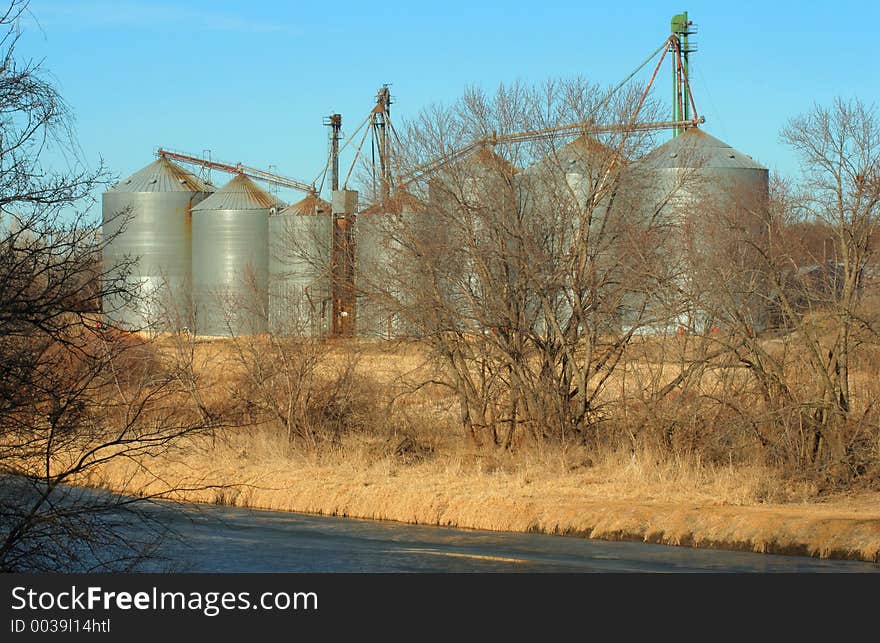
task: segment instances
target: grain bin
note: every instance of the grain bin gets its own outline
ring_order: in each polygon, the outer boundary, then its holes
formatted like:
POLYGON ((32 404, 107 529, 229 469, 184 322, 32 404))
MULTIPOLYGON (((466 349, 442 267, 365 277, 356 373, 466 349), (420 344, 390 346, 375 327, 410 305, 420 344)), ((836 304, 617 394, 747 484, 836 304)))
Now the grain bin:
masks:
POLYGON ((325 337, 329 331, 331 310, 330 251, 333 220, 330 203, 311 194, 300 201, 269 217, 269 330, 275 334, 314 337, 325 337))
POLYGON ((431 309, 424 312, 436 317, 436 329, 455 327, 470 332, 502 322, 485 318, 485 302, 499 297, 498 281, 499 273, 503 268, 499 259, 503 256, 508 239, 498 234, 518 206, 513 183, 518 169, 489 148, 481 148, 472 154, 435 172, 428 182, 428 212, 425 218, 422 255, 431 258, 436 268, 430 277, 436 294, 431 309))
MULTIPOLYGON (((610 220, 607 215, 617 186, 621 169, 625 164, 617 149, 603 144, 591 136, 582 135, 558 147, 554 141, 538 141, 543 157, 514 176, 516 218, 509 226, 512 266, 507 268, 511 290, 525 293, 520 322, 537 332, 544 333, 556 322, 564 329, 573 318, 573 302, 586 303, 586 299, 574 293, 583 292, 586 273, 571 269, 571 259, 576 256, 589 263, 592 275, 609 275, 615 268, 615 247, 617 220, 610 220), (526 269, 528 278, 524 281, 517 276, 521 266, 526 269)), ((615 280, 598 278, 594 285, 594 295, 589 302, 589 310, 578 310, 576 323, 583 323, 586 314, 592 326, 614 322, 613 307, 615 280)))
MULTIPOLYGON (((672 205, 686 206, 694 204, 696 199, 707 200, 722 207, 731 207, 734 201, 742 198, 767 198, 769 181, 767 169, 754 161, 751 157, 697 128, 691 128, 655 149, 636 163, 635 168, 638 172, 649 173, 653 180, 653 196, 650 206, 666 203, 673 196, 672 205)), ((681 207, 677 211, 678 216, 687 216, 687 210, 681 207)))
POLYGON ((104 312, 110 322, 131 330, 143 329, 168 330, 192 326, 190 301, 191 291, 191 252, 192 208, 215 191, 212 186, 165 158, 160 158, 104 192, 102 202, 102 233, 107 242, 103 252, 104 270, 119 276, 125 273, 125 290, 130 292, 106 296, 103 303, 104 312))
POLYGON ((427 233, 425 204, 412 194, 401 190, 392 195, 387 201, 372 206, 358 213, 355 228, 356 249, 355 280, 357 296, 357 332, 360 337, 389 339, 412 336, 420 324, 414 323, 426 311, 419 299, 424 295, 418 278, 419 268, 415 259, 427 233))
POLYGON ((192 252, 193 298, 197 334, 212 336, 247 335, 267 332, 268 327, 269 215, 284 208, 283 202, 240 173, 211 196, 193 208, 193 248, 192 252))
MULTIPOLYGON (((642 212, 643 220, 656 228, 666 230, 661 250, 664 254, 672 287, 658 294, 671 294, 665 300, 671 315, 665 322, 658 322, 658 330, 677 328, 702 332, 714 322, 709 310, 717 307, 712 290, 718 268, 728 269, 735 256, 727 257, 733 246, 732 234, 748 233, 754 241, 762 234, 761 213, 766 212, 769 190, 768 170, 743 153, 697 128, 691 128, 657 148, 633 164, 627 178, 621 203, 642 212)), ((741 313, 752 315, 754 324, 759 325, 762 312, 751 309, 750 293, 743 292, 741 313)), ((656 308, 660 301, 650 304, 656 308)))

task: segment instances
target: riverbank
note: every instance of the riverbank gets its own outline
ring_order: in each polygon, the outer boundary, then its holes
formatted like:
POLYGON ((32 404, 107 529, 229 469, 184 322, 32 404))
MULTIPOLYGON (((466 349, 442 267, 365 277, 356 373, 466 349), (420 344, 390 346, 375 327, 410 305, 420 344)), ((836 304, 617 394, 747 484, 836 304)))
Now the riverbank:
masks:
MULTIPOLYGON (((722 423, 698 427, 699 409, 685 406, 655 425, 618 425, 639 432, 589 446, 582 440, 522 440, 511 448, 468 441, 459 421, 457 401, 451 389, 432 383, 436 375, 417 348, 374 346, 293 345, 289 350, 262 339, 198 341, 189 346, 164 339, 154 347, 186 384, 185 392, 173 400, 174 409, 198 413, 216 424, 208 433, 196 433, 148 456, 113 458, 88 470, 78 482, 124 493, 252 508, 486 530, 574 535, 591 538, 880 562, 880 500, 875 469, 867 468, 860 484, 830 484, 821 477, 773 466, 754 445, 755 437, 735 432, 722 423)), ((678 371, 659 363, 664 379, 678 371)), ((648 370, 652 363, 641 361, 632 366, 648 370)))
POLYGON ((395 454, 376 457, 376 444, 362 440, 319 457, 283 452, 275 435, 250 430, 221 440, 199 440, 151 462, 115 461, 94 474, 84 483, 142 495, 158 494, 180 500, 324 515, 398 521, 404 523, 515 532, 534 532, 673 545, 880 562, 880 493, 866 492, 816 498, 809 485, 780 484, 763 469, 705 467, 696 462, 654 463, 631 456, 606 457, 603 461, 576 465, 576 453, 518 454, 515 463, 489 456, 430 457, 414 463, 395 454))

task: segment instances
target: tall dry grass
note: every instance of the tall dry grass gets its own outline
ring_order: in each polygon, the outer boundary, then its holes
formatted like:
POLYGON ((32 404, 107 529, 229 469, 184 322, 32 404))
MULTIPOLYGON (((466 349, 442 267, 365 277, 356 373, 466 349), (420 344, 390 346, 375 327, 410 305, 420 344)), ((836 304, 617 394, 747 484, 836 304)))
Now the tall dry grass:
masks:
POLYGON ((152 475, 131 462, 115 461, 103 473, 102 484, 115 488, 122 481, 148 495, 173 483, 175 499, 257 508, 505 531, 528 531, 675 544, 877 560, 880 553, 880 508, 876 495, 812 502, 816 491, 809 483, 794 483, 765 467, 715 466, 692 460, 659 462, 651 454, 607 453, 597 459, 578 449, 527 450, 518 456, 475 453, 455 447, 445 451, 443 436, 433 452, 425 451, 415 457, 405 437, 350 434, 339 444, 323 450, 284 452, 279 432, 266 428, 237 430, 212 444, 206 437, 191 443, 186 453, 152 465, 162 476, 152 475))
MULTIPOLYGON (((326 346, 315 366, 303 419, 314 423, 317 439, 305 440, 289 433, 281 420, 265 409, 243 408, 249 366, 230 349, 228 341, 197 342, 192 351, 201 404, 226 423, 211 434, 196 435, 153 461, 113 460, 81 482, 142 495, 160 494, 182 500, 314 513, 488 529, 580 534, 606 538, 636 538, 649 541, 875 559, 880 548, 880 496, 871 491, 843 493, 815 477, 793 474, 781 463, 761 456, 755 438, 724 414, 713 413, 704 392, 716 390, 723 377, 715 373, 657 404, 637 399, 616 407, 627 415, 605 421, 593 439, 585 441, 521 441, 512 449, 473 446, 458 421, 455 396, 450 389, 432 382, 426 357, 413 345, 393 353, 371 343, 326 346)), ((659 385, 674 375, 675 367, 646 359, 627 367, 628 388, 654 377, 659 385)))

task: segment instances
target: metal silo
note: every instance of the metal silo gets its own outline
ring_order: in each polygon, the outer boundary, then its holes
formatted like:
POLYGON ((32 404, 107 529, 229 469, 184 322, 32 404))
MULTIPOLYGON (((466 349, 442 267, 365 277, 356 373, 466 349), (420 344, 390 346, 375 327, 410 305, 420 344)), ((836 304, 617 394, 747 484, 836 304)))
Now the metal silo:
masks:
POLYGON ((191 252, 192 208, 213 192, 213 187, 169 160, 160 158, 103 193, 102 232, 108 243, 103 253, 104 269, 126 270, 125 266, 132 261, 126 280, 133 296, 119 295, 106 297, 102 305, 109 320, 128 329, 175 329, 191 326, 190 290, 191 286, 191 252))
POLYGON ((325 337, 329 330, 331 307, 330 253, 333 220, 330 203, 310 194, 300 201, 269 217, 269 330, 275 334, 325 337))
POLYGON ((524 225, 536 227, 527 231, 541 238, 541 243, 555 245, 557 252, 570 246, 575 241, 581 222, 595 229, 602 224, 617 185, 621 168, 625 163, 617 151, 588 136, 580 136, 548 154, 514 176, 517 203, 524 213, 524 225))
POLYGON ((675 202, 680 202, 709 199, 722 206, 729 207, 735 199, 757 197, 766 200, 768 194, 769 176, 768 170, 743 153, 697 128, 691 128, 654 150, 634 164, 636 171, 650 175, 653 183, 654 201, 659 204, 668 201, 672 193, 675 202))
POLYGON ((358 213, 355 228, 356 248, 355 281, 357 296, 357 331, 359 336, 388 339, 413 335, 414 327, 407 319, 419 314, 417 268, 413 263, 414 244, 418 244, 425 233, 425 206, 418 198, 406 192, 400 191, 390 197, 387 202, 374 205, 358 213))
MULTIPOLYGON (((524 307, 524 322, 539 333, 548 329, 548 314, 564 328, 572 316, 573 291, 583 286, 575 283, 577 275, 564 268, 577 244, 586 249, 593 270, 598 274, 611 269, 614 264, 613 249, 614 230, 607 220, 608 209, 619 178, 619 169, 623 163, 618 150, 603 144, 591 136, 583 135, 559 146, 553 141, 540 142, 541 158, 514 176, 516 203, 521 215, 509 244, 515 252, 520 248, 526 248, 520 260, 527 265, 531 284, 544 284, 531 286, 524 307)), ((613 299, 602 292, 590 305, 591 324, 612 319, 600 306, 613 299)), ((512 280, 517 278, 516 270, 508 270, 512 280)), ((604 287, 610 290, 612 283, 600 280, 604 287)))
POLYGON ((276 196, 261 188, 244 175, 239 174, 223 187, 193 209, 193 249, 192 253, 193 295, 197 334, 217 336, 265 333, 268 327, 269 215, 285 206, 276 196))
POLYGON ((482 303, 496 297, 503 267, 499 260, 505 253, 499 244, 505 244, 509 240, 499 233, 517 206, 514 184, 518 169, 490 148, 481 148, 470 155, 435 172, 428 181, 428 214, 425 218, 424 233, 424 254, 434 258, 435 302, 425 314, 437 315, 438 328, 455 326, 476 332, 490 323, 483 318, 482 303), (484 269, 493 273, 487 277, 484 269))
MULTIPOLYGON (((714 296, 700 283, 701 277, 723 249, 730 230, 744 226, 754 226, 758 219, 753 214, 766 210, 769 192, 769 171, 744 153, 696 128, 691 128, 657 148, 631 166, 627 179, 625 200, 629 200, 631 209, 638 210, 656 226, 663 226, 667 231, 663 248, 676 287, 672 288, 686 299, 678 308, 685 311, 675 314, 665 325, 665 329, 678 326, 702 331, 711 321, 699 299, 714 296)), ((752 234, 761 234, 761 230, 753 229, 752 234)), ((743 307, 749 303, 744 298, 743 307)))

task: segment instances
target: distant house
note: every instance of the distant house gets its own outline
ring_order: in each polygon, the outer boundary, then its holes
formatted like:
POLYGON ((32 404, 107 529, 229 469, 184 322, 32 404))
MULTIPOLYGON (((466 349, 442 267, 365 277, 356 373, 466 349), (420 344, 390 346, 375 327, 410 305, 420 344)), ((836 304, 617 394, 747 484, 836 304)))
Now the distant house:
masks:
MULTIPOLYGON (((804 266, 797 270, 796 277, 796 283, 800 290, 799 303, 807 307, 834 302, 842 296, 845 282, 845 264, 838 262, 827 261, 827 262, 804 266)), ((857 286, 861 288, 864 277, 864 270, 858 276, 857 286)))

